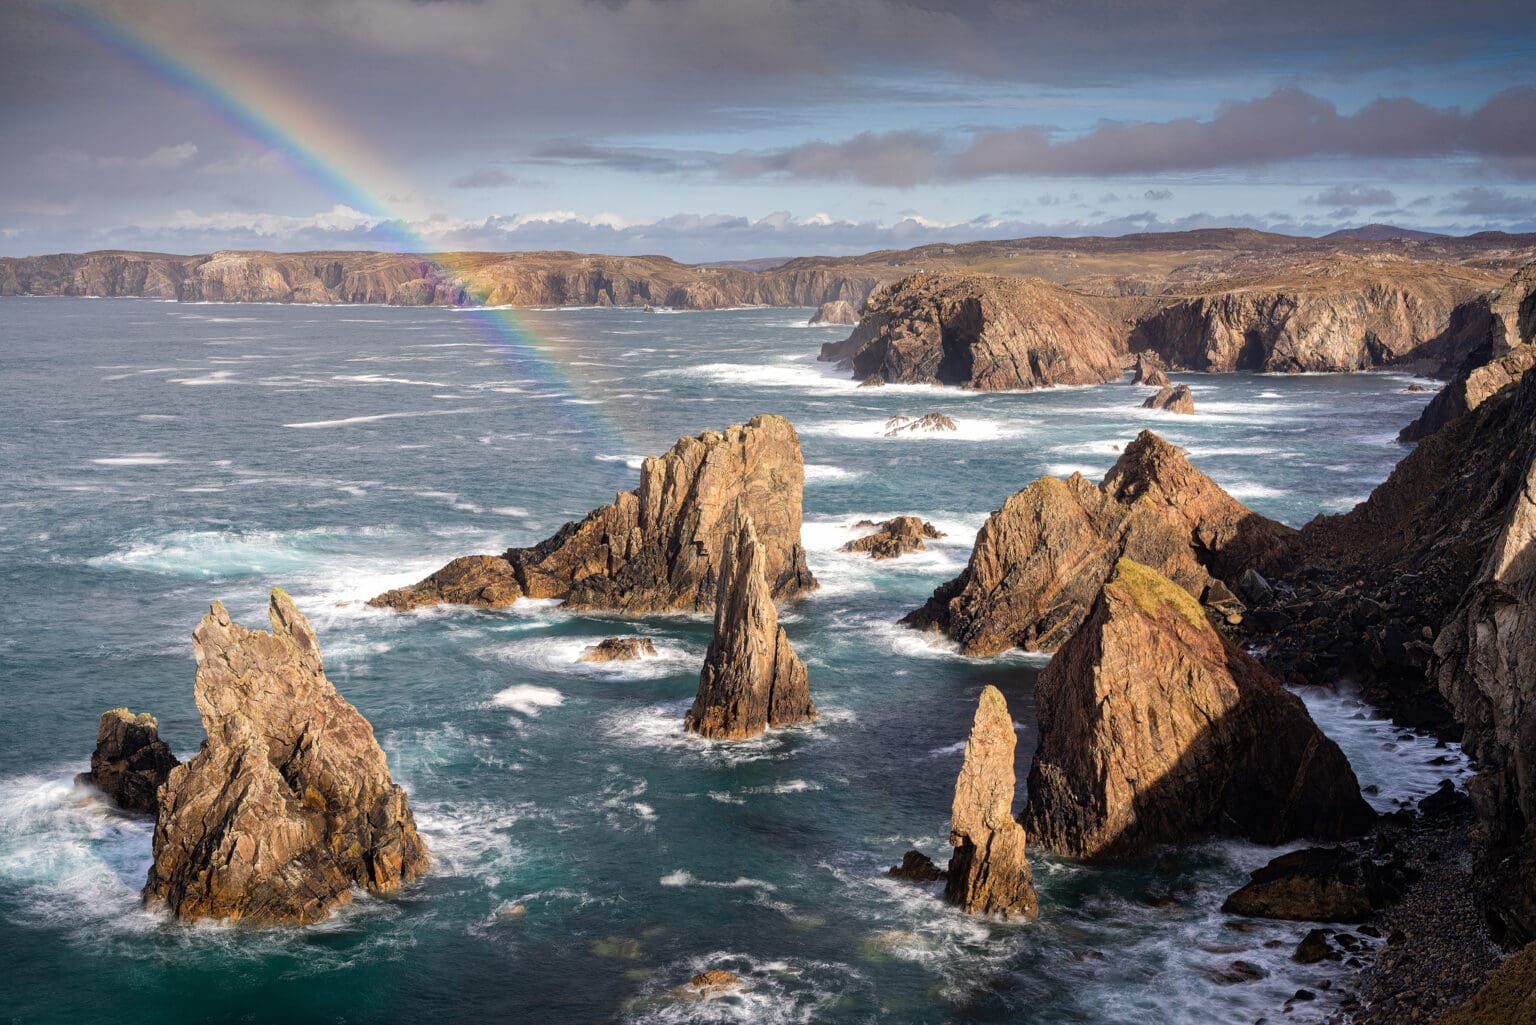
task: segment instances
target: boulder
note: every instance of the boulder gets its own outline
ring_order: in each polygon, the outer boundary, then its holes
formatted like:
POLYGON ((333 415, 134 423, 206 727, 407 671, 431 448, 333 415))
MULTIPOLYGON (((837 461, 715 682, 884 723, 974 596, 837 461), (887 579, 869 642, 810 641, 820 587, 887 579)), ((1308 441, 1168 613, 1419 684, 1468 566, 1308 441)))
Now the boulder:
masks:
POLYGON ((867 382, 938 384, 984 391, 1027 390, 1056 386, 1109 383, 1121 379, 1119 332, 1085 298, 1065 288, 1041 280, 974 275, 918 274, 901 280, 871 296, 853 334, 843 342, 823 345, 820 358, 851 370, 856 380, 867 382))
POLYGON ((1146 563, 1193 595, 1203 595, 1210 578, 1236 582, 1245 570, 1285 556, 1296 531, 1252 512, 1189 464, 1181 451, 1147 430, 1132 442, 1098 487, 1076 474, 1067 479, 1042 478, 1008 499, 980 530, 967 568, 956 578, 940 586, 926 604, 900 621, 914 628, 940 631, 959 643, 964 655, 988 657, 1017 646, 1032 651, 1054 651, 1078 628, 1121 555, 1146 563))
POLYGON ((656 657, 658 653, 651 638, 637 636, 607 638, 585 649, 577 661, 589 663, 638 660, 643 657, 656 657))
POLYGON ((777 600, 791 599, 817 586, 807 566, 800 538, 804 470, 798 436, 787 419, 765 414, 726 429, 680 439, 669 453, 644 460, 639 486, 533 547, 512 549, 500 555, 458 558, 422 582, 374 597, 369 605, 404 610, 445 602, 505 606, 520 597, 562 599, 569 608, 613 611, 633 615, 665 611, 704 612, 714 607, 716 580, 738 502, 758 527, 771 594, 777 600))
POLYGON ((1165 372, 1159 367, 1149 361, 1144 354, 1137 357, 1134 366, 1132 384, 1163 388, 1170 387, 1172 383, 1165 372))
POLYGON ((1262 605, 1269 601, 1272 596, 1272 588, 1264 576, 1254 569, 1250 568, 1244 571, 1237 584, 1237 591, 1248 605, 1253 606, 1262 605))
POLYGON ((936 882, 947 878, 947 872, 939 868, 930 858, 916 850, 909 850, 904 855, 901 864, 890 868, 887 874, 892 877, 918 883, 936 882))
POLYGON ((722 560, 715 607, 714 634, 706 655, 697 696, 685 719, 685 729, 712 739, 744 739, 773 728, 815 720, 817 713, 808 691, 808 677, 804 664, 794 652, 779 622, 767 578, 765 546, 759 541, 751 517, 743 512, 738 517, 735 533, 722 560))
POLYGON ((1107 860, 1141 855, 1160 846, 1221 834, 1272 844, 1300 837, 1335 839, 1359 834, 1375 820, 1344 754, 1314 725, 1302 701, 1271 678, 1255 660, 1220 635, 1188 592, 1146 565, 1121 557, 1084 622, 1039 675, 1035 689, 1040 734, 1027 788, 1029 797, 1023 821, 1035 844, 1065 856, 1107 860))
POLYGON ((1327 922, 1353 922, 1363 920, 1393 897, 1389 873, 1355 850, 1336 848, 1307 848, 1282 855, 1250 874, 1250 881, 1227 898, 1222 907, 1224 913, 1272 919, 1327 922))
POLYGON ((1163 387, 1154 395, 1148 398, 1141 404, 1142 408, 1160 410, 1174 413, 1191 414, 1195 412, 1191 388, 1182 384, 1175 387, 1167 386, 1163 387))
POLYGON ((135 714, 125 708, 116 708, 103 713, 99 720, 97 744, 91 758, 91 770, 80 777, 82 781, 95 786, 119 806, 128 810, 154 812, 159 808, 157 792, 179 761, 159 736, 157 719, 147 713, 135 714))
POLYGON ((1016 737, 1005 699, 995 686, 986 685, 981 693, 953 798, 950 842, 954 849, 947 872, 945 899, 971 913, 995 914, 1005 917, 1034 918, 1040 907, 1025 852, 1025 832, 1012 815, 1015 781, 1014 761, 1016 737))
POLYGON ((1308 931, 1298 944, 1292 956, 1292 960, 1301 964, 1315 964, 1324 960, 1337 959, 1341 956, 1332 947, 1328 941, 1328 932, 1323 929, 1315 928, 1308 931))
POLYGON ((858 323, 858 312, 852 304, 844 300, 836 300, 821 305, 808 321, 809 325, 845 325, 850 326, 858 323))
POLYGON ((193 694, 208 736, 196 757, 173 770, 162 790, 144 901, 181 919, 241 920, 262 925, 313 923, 349 900, 354 886, 379 894, 392 892, 427 869, 428 853, 416 830, 405 792, 392 779, 369 722, 326 680, 316 636, 307 621, 281 589, 273 589, 269 608, 270 634, 234 625, 222 604, 215 602, 193 633, 197 669, 193 694))
POLYGON ((868 553, 873 559, 885 559, 894 558, 909 552, 924 550, 924 539, 937 539, 945 536, 931 524, 914 516, 901 516, 877 524, 866 522, 869 526, 877 528, 875 532, 848 542, 842 546, 840 550, 853 553, 868 553))

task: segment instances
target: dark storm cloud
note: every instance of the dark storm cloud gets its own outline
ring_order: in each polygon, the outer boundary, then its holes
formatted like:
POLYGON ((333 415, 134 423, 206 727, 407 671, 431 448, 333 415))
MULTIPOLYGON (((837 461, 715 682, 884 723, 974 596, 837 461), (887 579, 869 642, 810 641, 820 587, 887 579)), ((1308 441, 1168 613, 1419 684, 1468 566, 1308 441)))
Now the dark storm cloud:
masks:
POLYGON ((613 170, 649 174, 670 174, 689 168, 690 162, 681 155, 653 150, 609 146, 574 140, 563 140, 535 149, 526 162, 536 164, 557 164, 598 167, 613 170))
POLYGON ((1440 213, 1449 215, 1499 219, 1528 218, 1536 215, 1536 199, 1511 194, 1499 189, 1483 186, 1474 186, 1455 191, 1448 195, 1440 213))

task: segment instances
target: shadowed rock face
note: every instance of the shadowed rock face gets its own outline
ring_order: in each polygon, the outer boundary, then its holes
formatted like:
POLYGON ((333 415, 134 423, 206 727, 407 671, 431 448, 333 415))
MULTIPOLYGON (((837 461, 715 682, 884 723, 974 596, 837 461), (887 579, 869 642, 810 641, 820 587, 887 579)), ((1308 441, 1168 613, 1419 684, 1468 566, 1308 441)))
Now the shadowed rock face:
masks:
POLYGON ((1138 357, 1135 363, 1132 384, 1164 388, 1171 386, 1171 381, 1163 370, 1150 362, 1144 355, 1138 357))
POLYGON ((841 547, 842 552, 867 553, 874 559, 886 559, 898 557, 909 552, 924 550, 924 539, 937 539, 945 536, 931 524, 914 516, 901 516, 876 524, 864 520, 868 526, 876 528, 875 532, 848 542, 841 547))
POLYGON ((354 885, 376 893, 390 893, 425 870, 429 862, 403 790, 393 783, 369 722, 338 694, 325 676, 316 637, 306 620, 283 591, 273 589, 270 605, 271 634, 235 625, 217 601, 193 633, 197 664, 195 699, 208 735, 197 757, 173 770, 164 788, 153 841, 154 861, 143 893, 146 903, 184 919, 213 918, 268 924, 299 924, 316 921, 347 900, 354 885))
POLYGON ((855 378, 863 382, 940 384, 984 391, 1023 390, 1055 386, 1107 383, 1121 378, 1118 335, 1109 322, 1073 292, 1040 280, 980 276, 914 275, 872 295, 856 328, 848 340, 823 346, 820 358, 852 370, 855 378))
POLYGON ((1012 816, 1015 781, 1014 763, 1016 736, 1004 697, 993 685, 983 687, 953 799, 950 843, 954 848, 947 872, 946 899, 969 912, 1031 918, 1038 914, 1038 898, 1032 884, 1032 872, 1025 855, 1025 831, 1012 816))
POLYGON ((736 503, 755 523, 763 548, 764 566, 773 598, 791 599, 815 587, 800 540, 804 470, 798 436, 785 418, 763 414, 745 424, 682 439, 666 454, 644 460, 639 486, 531 548, 512 549, 499 556, 460 557, 423 582, 375 597, 369 605, 405 610, 444 602, 505 606, 520 597, 564 599, 568 607, 640 614, 662 611, 704 611, 713 609, 721 556, 727 544, 736 503))
POLYGON ((103 712, 99 721, 97 744, 91 758, 91 771, 81 776, 85 781, 95 786, 124 809, 155 812, 158 808, 157 789, 180 762, 158 735, 158 724, 155 718, 147 713, 134 714, 124 707, 103 712))
POLYGON ((1301 701, 1272 679, 1255 660, 1221 638, 1189 593, 1148 567, 1122 557, 1083 624, 1039 676, 1035 689, 1041 735, 1030 774, 1024 824, 1035 843, 1058 854, 1094 860, 1136 856, 1163 844, 1184 842, 1217 833, 1273 844, 1303 836, 1330 839, 1359 834, 1375 819, 1343 754, 1313 723, 1301 701))
POLYGON ((840 300, 822 304, 808 322, 812 325, 855 325, 858 321, 858 314, 854 306, 847 301, 840 300))
POLYGON ((1009 498, 980 530, 966 571, 937 589, 926 605, 901 620, 906 626, 943 631, 970 656, 989 656, 1016 646, 1035 651, 1055 650, 1077 629, 1122 554, 1151 566, 1193 595, 1203 594, 1211 577, 1235 585, 1247 569, 1283 555, 1295 532, 1244 507, 1187 462, 1181 451, 1148 431, 1131 443, 1098 487, 1076 474, 1065 480, 1044 477, 1009 498))
POLYGON ((1142 408, 1163 410, 1170 413, 1191 414, 1195 412, 1191 389, 1187 385, 1165 386, 1142 403, 1142 408))
POLYGON ((750 516, 742 515, 722 561, 716 602, 714 633, 701 675, 698 694, 684 721, 687 730, 714 739, 744 739, 771 728, 815 720, 817 713, 809 695, 807 671, 780 627, 766 575, 766 547, 759 541, 750 516))

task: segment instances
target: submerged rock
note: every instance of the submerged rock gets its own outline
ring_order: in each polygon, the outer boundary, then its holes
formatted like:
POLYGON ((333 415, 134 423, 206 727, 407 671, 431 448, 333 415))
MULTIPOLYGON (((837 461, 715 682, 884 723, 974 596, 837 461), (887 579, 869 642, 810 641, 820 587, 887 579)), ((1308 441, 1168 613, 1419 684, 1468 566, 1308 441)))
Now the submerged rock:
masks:
POLYGON ((965 749, 965 759, 957 780, 953 802, 950 841, 954 849, 947 872, 946 899, 969 912, 1031 918, 1038 914, 1038 901, 1025 851, 1025 831, 1011 815, 1015 786, 1014 759, 1016 736, 1005 700, 995 686, 984 686, 965 749))
POLYGON ((579 657, 579 661, 588 663, 637 660, 643 657, 656 657, 658 653, 651 638, 636 636, 607 638, 586 648, 579 657))
POLYGON ((1161 410, 1174 413, 1191 414, 1195 412, 1191 388, 1182 384, 1175 387, 1165 386, 1142 403, 1142 408, 1161 410))
POLYGON ((1147 430, 1131 443, 1098 487, 1076 474, 1067 479, 1042 478, 1010 497, 980 530, 966 570, 956 578, 940 586, 926 604, 900 621, 913 628, 939 630, 959 643, 964 655, 988 657, 1016 646, 1033 651, 1054 651, 1078 628, 1121 555, 1146 563, 1193 595, 1203 594, 1210 578, 1235 582, 1248 567, 1264 565, 1286 553, 1296 531, 1249 510, 1188 463, 1181 451, 1147 430))
POLYGON ((939 412, 931 412, 914 420, 900 415, 889 418, 885 425, 884 436, 895 437, 905 433, 926 433, 953 432, 959 429, 956 421, 947 415, 939 412))
POLYGON ((885 559, 894 558, 906 553, 925 549, 924 539, 937 539, 945 536, 930 523, 913 516, 901 516, 876 524, 869 521, 864 521, 868 526, 877 528, 874 533, 849 541, 841 547, 841 551, 856 553, 867 552, 873 559, 885 559))
POLYGON ((738 976, 727 970, 715 968, 694 975, 689 981, 688 985, 697 988, 722 989, 739 989, 742 983, 738 976))
POLYGON ((785 418, 763 414, 744 424, 681 439, 666 455, 645 459, 638 489, 619 493, 614 503, 595 510, 582 521, 569 523, 536 547, 511 549, 501 555, 459 558, 420 583, 376 596, 369 605, 404 610, 444 602, 505 606, 520 597, 563 599, 568 607, 638 614, 663 611, 705 611, 713 607, 721 558, 729 538, 733 508, 739 503, 758 527, 772 597, 783 601, 816 587, 800 541, 804 471, 798 435, 785 418))
POLYGON ((1171 386, 1171 381, 1162 369, 1149 361, 1144 354, 1137 357, 1134 367, 1132 384, 1164 388, 1171 386))
POLYGON ((315 633, 284 591, 273 589, 270 604, 271 634, 235 625, 217 601, 193 633, 196 662, 195 698, 208 736, 197 756, 173 770, 162 792, 144 901, 183 919, 212 918, 266 924, 299 924, 317 921, 350 898, 352 887, 389 894, 427 869, 427 851, 416 830, 405 792, 393 782, 369 722, 326 680, 315 633))
POLYGON ((1162 845, 1224 834, 1272 844, 1299 837, 1340 838, 1364 832, 1375 818, 1342 751, 1314 725, 1303 703, 1215 630, 1190 594, 1151 568, 1121 557, 1086 620, 1038 677, 1035 691, 1040 735, 1030 774, 1024 823, 1035 843, 1058 854, 1089 859, 1131 858, 1162 845))
POLYGON ((701 674, 698 694, 685 719, 685 729, 713 739, 744 739, 769 729, 815 720, 817 713, 808 691, 808 677, 804 664, 795 653, 777 619, 777 614, 765 573, 765 547, 758 539, 751 516, 741 513, 721 565, 712 638, 701 674))
POLYGON ((1056 386, 1106 383, 1121 379, 1119 334, 1081 295, 1042 280, 971 275, 919 274, 901 280, 872 295, 856 328, 847 340, 822 346, 820 360, 837 362, 862 382, 939 384, 984 391, 1023 390, 1056 386))
POLYGON ((821 305, 808 321, 809 325, 855 325, 858 321, 858 313, 852 304, 844 300, 836 300, 821 305))
POLYGON ((128 810, 155 812, 158 808, 157 792, 179 761, 159 736, 157 719, 147 713, 135 714, 125 708, 116 708, 103 713, 99 720, 97 744, 91 758, 91 770, 79 779, 98 788, 116 804, 128 810))
POLYGON ((1363 920, 1390 898, 1392 891, 1388 874, 1365 856, 1345 848, 1309 848, 1281 855, 1251 874, 1249 882, 1226 898, 1222 912, 1246 916, 1299 921, 1350 922, 1363 920))

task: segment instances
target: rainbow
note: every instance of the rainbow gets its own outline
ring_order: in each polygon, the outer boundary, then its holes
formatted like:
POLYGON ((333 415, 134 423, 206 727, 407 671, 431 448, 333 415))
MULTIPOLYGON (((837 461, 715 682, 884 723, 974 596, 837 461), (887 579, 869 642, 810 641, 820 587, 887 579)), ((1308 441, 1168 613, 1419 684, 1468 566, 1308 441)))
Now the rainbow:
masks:
MULTIPOLYGON (((347 127, 329 120, 318 106, 259 69, 222 56, 216 66, 185 43, 185 25, 175 26, 180 43, 150 25, 130 24, 102 10, 76 0, 60 0, 48 7, 97 43, 207 108, 236 130, 278 152, 298 173, 349 208, 374 219, 400 252, 429 254, 431 243, 409 228, 412 187, 347 127)), ((498 307, 463 307, 459 312, 536 392, 559 402, 567 417, 596 443, 618 446, 617 455, 633 452, 619 423, 576 372, 556 338, 539 332, 533 318, 515 308, 498 307)), ((467 274, 470 267, 454 254, 431 253, 431 259, 450 274, 467 274)))

